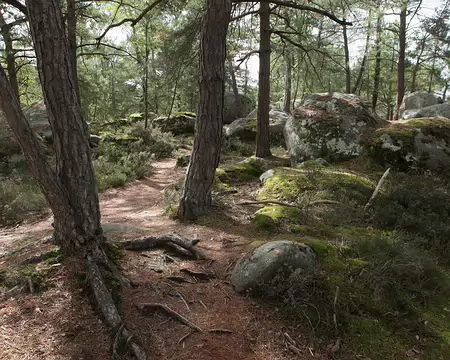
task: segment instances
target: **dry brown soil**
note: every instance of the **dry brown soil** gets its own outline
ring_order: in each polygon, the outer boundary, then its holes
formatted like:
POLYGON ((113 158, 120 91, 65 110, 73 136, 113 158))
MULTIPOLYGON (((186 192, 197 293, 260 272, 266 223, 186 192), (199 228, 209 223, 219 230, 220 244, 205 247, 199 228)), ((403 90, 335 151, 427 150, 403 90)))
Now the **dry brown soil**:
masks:
MULTIPOLYGON (((248 250, 249 244, 260 236, 252 231, 243 215, 234 207, 220 213, 215 217, 202 220, 195 224, 181 224, 165 215, 164 190, 184 174, 185 169, 175 168, 174 159, 156 163, 151 176, 121 189, 110 191, 101 195, 102 220, 108 239, 116 241, 149 235, 175 233, 188 238, 197 238, 201 240, 198 246, 207 256, 209 260, 193 261, 168 254, 161 250, 142 252, 126 251, 121 261, 122 271, 136 286, 123 290, 123 313, 128 328, 138 336, 146 348, 150 359, 209 360, 251 360, 325 359, 324 349, 315 349, 307 335, 307 325, 287 323, 275 306, 268 308, 247 297, 235 293, 229 282, 229 275, 237 259, 248 250), (203 332, 194 332, 186 326, 158 311, 148 314, 140 313, 135 305, 145 302, 165 304, 203 329, 203 332), (286 333, 296 342, 297 353, 289 349, 286 333), (209 278, 187 274, 184 269, 210 274, 209 278), (186 281, 178 283, 170 277, 183 277, 186 281)), ((79 272, 79 265, 67 260, 51 269, 46 291, 32 293, 25 291, 8 299, 0 293, 0 359, 110 359, 111 335, 92 308, 79 272)), ((14 228, 0 229, 0 270, 17 268, 24 261, 52 249, 52 245, 42 241, 51 231, 51 217, 14 228)))

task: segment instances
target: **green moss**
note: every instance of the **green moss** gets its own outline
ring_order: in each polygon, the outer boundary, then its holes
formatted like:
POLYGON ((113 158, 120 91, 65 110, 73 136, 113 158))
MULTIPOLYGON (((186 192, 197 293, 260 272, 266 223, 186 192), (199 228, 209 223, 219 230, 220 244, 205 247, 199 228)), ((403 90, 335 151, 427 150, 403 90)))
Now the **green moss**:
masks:
POLYGON ((196 114, 194 112, 190 112, 187 111, 183 112, 178 112, 173 116, 176 117, 184 117, 182 116, 196 117, 196 114))
POLYGON ((276 231, 277 227, 277 223, 273 220, 273 218, 267 215, 263 214, 256 214, 252 220, 252 222, 257 229, 260 230, 265 231, 272 232, 276 231))
POLYGON ((261 209, 256 212, 252 222, 258 229, 270 231, 275 231, 282 222, 288 222, 289 224, 301 222, 302 218, 302 213, 300 209, 286 206, 274 205, 276 206, 267 206, 261 209))
POLYGON ((360 204, 365 204, 370 197, 375 187, 375 183, 363 176, 354 173, 332 170, 311 171, 298 169, 284 168, 277 168, 273 177, 269 178, 265 183, 263 188, 258 192, 258 199, 263 200, 282 200, 290 202, 299 202, 302 195, 307 191, 310 195, 309 200, 313 200, 326 199, 339 201, 349 199, 360 204))
POLYGON ((265 162, 263 159, 257 158, 253 156, 240 162, 236 164, 231 164, 222 166, 216 170, 216 175, 222 183, 228 184, 231 183, 238 183, 247 182, 258 178, 265 170, 265 162))

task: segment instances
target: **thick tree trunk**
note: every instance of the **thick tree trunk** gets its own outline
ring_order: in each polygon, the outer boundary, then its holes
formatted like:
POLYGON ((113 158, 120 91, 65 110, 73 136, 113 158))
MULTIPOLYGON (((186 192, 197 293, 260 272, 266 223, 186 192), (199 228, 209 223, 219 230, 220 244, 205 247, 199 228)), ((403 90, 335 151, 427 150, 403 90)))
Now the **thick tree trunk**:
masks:
POLYGON ((380 0, 377 0, 377 17, 376 40, 376 56, 375 65, 374 82, 374 86, 372 96, 372 106, 375 111, 378 100, 380 84, 381 74, 381 43, 382 21, 381 4, 380 0))
POLYGON ((100 214, 97 187, 92 165, 88 136, 88 128, 82 117, 81 110, 76 91, 74 75, 67 39, 65 35, 59 0, 27 0, 27 6, 29 13, 30 25, 37 58, 40 77, 50 125, 52 129, 53 142, 56 158, 56 182, 64 193, 64 199, 59 207, 50 203, 54 216, 54 239, 67 253, 73 253, 80 250, 85 251, 97 250, 103 239, 100 223, 100 214))
POLYGON ((292 61, 291 54, 287 51, 285 55, 285 64, 286 68, 285 81, 285 86, 284 107, 284 111, 288 113, 292 112, 291 111, 291 105, 292 83, 292 61))
POLYGON ((366 69, 367 61, 369 53, 370 45, 371 26, 372 18, 372 9, 369 9, 368 21, 368 25, 366 39, 365 47, 360 69, 359 73, 358 74, 357 79, 352 90, 352 93, 357 94, 359 95, 363 77, 366 69))
POLYGON ((268 0, 262 0, 260 3, 260 28, 259 67, 259 82, 258 105, 257 135, 256 140, 256 157, 267 157, 271 156, 270 147, 269 119, 270 103, 270 38, 271 34, 270 29, 270 4, 268 0))
POLYGON ((403 100, 405 91, 405 61, 406 39, 406 27, 407 5, 407 0, 403 0, 400 15, 399 40, 399 54, 398 58, 397 79, 397 95, 396 108, 394 118, 394 120, 398 120, 399 116, 399 112, 400 106, 403 100))
POLYGON ((179 217, 182 221, 195 219, 210 212, 212 204, 211 192, 215 176, 215 171, 219 161, 222 131, 226 49, 226 39, 231 11, 231 0, 206 0, 206 11, 201 38, 200 65, 200 97, 196 127, 194 147, 179 207, 179 217))
POLYGON ((149 41, 148 36, 149 25, 148 21, 146 21, 145 26, 145 60, 144 79, 145 77, 144 84, 144 127, 146 128, 148 127, 149 111, 149 98, 148 94, 149 66, 149 57, 150 53, 148 41, 149 41))
POLYGON ((2 12, 3 10, 0 6, 0 31, 3 38, 3 41, 5 45, 5 50, 6 62, 9 80, 11 86, 14 93, 19 101, 20 103, 20 96, 18 82, 14 53, 13 48, 13 42, 10 31, 11 31, 11 27, 7 25, 2 12))

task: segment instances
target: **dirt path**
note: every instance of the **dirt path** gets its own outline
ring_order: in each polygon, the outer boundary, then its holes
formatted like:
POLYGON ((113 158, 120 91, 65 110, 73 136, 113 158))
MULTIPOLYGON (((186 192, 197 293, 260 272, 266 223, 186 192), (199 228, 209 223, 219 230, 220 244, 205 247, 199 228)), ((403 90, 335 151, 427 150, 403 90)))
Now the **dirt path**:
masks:
MULTIPOLYGON (((125 321, 146 347, 151 359, 215 360, 254 359, 319 359, 323 358, 307 341, 300 327, 286 327, 276 311, 268 311, 250 300, 235 293, 228 282, 229 274, 235 262, 247 249, 252 237, 241 223, 220 216, 197 224, 183 225, 165 216, 164 189, 178 180, 186 170, 175 168, 174 159, 156 163, 151 176, 127 187, 102 194, 101 199, 102 222, 108 238, 116 241, 146 235, 174 233, 190 238, 200 238, 199 246, 205 253, 209 260, 193 261, 167 255, 162 251, 138 253, 126 252, 121 262, 124 272, 137 286, 123 291, 123 310, 125 321), (178 312, 202 328, 205 332, 196 332, 159 312, 144 315, 137 310, 136 305, 144 302, 163 303, 178 312), (284 333, 288 333, 296 342, 301 356, 288 349, 284 333), (185 269, 210 274, 207 278, 187 274, 185 269), (177 278, 184 278, 184 282, 172 281, 177 278)), ((51 288, 41 294, 23 294, 16 298, 0 300, 0 359, 108 359, 110 339, 107 331, 97 319, 81 289, 70 263, 66 262, 55 272, 51 288)), ((13 255, 0 257, 0 267, 13 266, 35 254, 47 251, 52 247, 37 240, 51 233, 51 218, 32 224, 24 225, 14 229, 0 229, 0 255, 17 251, 13 255)))

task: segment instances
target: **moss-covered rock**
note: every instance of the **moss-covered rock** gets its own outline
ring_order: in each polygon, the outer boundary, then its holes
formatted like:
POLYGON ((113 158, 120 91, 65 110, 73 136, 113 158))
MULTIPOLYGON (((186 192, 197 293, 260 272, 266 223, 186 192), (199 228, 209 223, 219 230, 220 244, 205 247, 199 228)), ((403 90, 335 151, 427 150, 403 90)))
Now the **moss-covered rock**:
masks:
POLYGON ((329 169, 313 171, 309 170, 286 168, 275 168, 273 176, 266 180, 263 187, 258 194, 258 200, 281 200, 291 202, 299 202, 306 191, 309 195, 309 200, 316 200, 325 199, 341 201, 350 200, 362 205, 365 204, 370 197, 376 185, 374 182, 363 176, 355 173, 329 169))
POLYGON ((195 133, 195 129, 196 117, 194 113, 188 112, 180 112, 170 117, 161 117, 154 120, 153 124, 164 132, 170 132, 174 135, 192 135, 195 133))
POLYGON ((252 156, 238 163, 225 165, 218 168, 216 172, 217 177, 224 183, 241 183, 257 179, 262 174, 269 169, 275 166, 279 166, 281 164, 286 163, 287 159, 279 158, 259 158, 252 156))
POLYGON ((252 222, 257 229, 271 232, 272 231, 276 231, 277 229, 282 223, 295 224, 301 223, 304 217, 302 212, 299 208, 277 205, 272 206, 267 206, 257 211, 253 217, 252 222))
POLYGON ((437 172, 448 172, 450 169, 450 120, 446 118, 421 118, 401 122, 393 123, 374 132, 367 144, 368 154, 384 165, 393 167, 405 171, 411 168, 419 168, 428 169, 437 172))
POLYGON ((284 134, 292 163, 296 165, 306 160, 320 158, 332 161, 342 160, 357 156, 361 153, 362 147, 360 142, 365 133, 379 126, 381 122, 372 109, 369 103, 355 95, 335 93, 328 93, 324 94, 313 94, 306 96, 301 107, 293 111, 293 117, 288 120, 284 130, 284 134))

